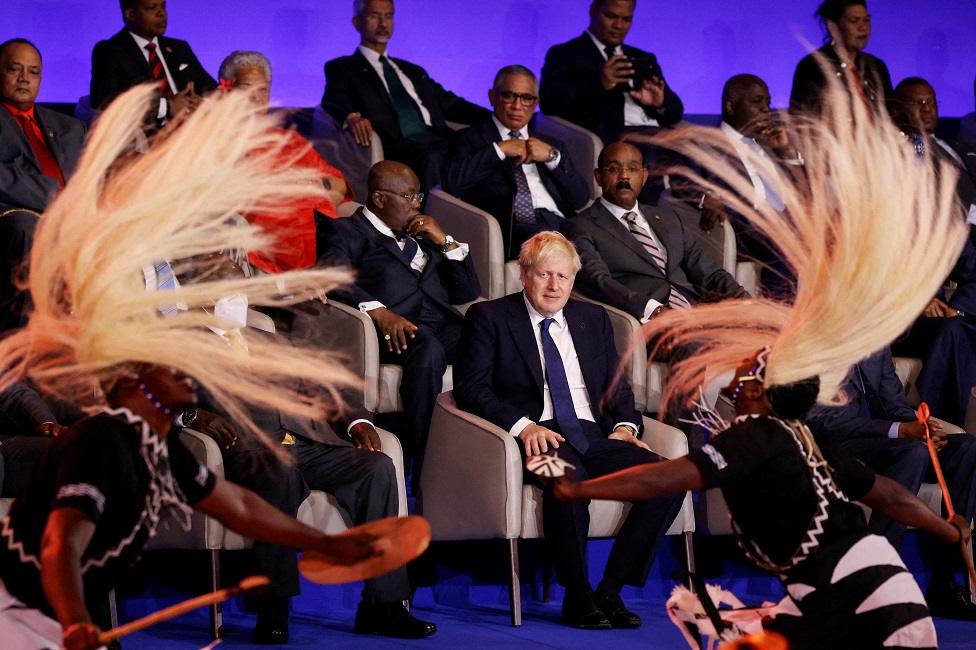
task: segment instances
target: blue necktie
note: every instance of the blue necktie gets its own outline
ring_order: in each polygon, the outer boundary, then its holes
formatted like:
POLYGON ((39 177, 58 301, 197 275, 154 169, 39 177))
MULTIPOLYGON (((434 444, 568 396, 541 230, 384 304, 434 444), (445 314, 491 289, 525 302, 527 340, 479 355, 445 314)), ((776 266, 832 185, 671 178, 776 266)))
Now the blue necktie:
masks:
MULTIPOLYGON (((157 278, 157 283, 156 287, 157 291, 175 290, 177 285, 175 274, 169 262, 164 260, 153 263, 157 278)), ((163 316, 168 317, 174 316, 178 311, 178 307, 174 304, 167 304, 156 307, 163 316)))
POLYGON ((564 366, 559 352, 549 332, 550 325, 555 321, 551 318, 547 318, 540 323, 542 347, 545 364, 545 373, 548 384, 555 417, 562 434, 571 445, 581 454, 585 454, 589 447, 589 443, 584 433, 577 417, 564 366))

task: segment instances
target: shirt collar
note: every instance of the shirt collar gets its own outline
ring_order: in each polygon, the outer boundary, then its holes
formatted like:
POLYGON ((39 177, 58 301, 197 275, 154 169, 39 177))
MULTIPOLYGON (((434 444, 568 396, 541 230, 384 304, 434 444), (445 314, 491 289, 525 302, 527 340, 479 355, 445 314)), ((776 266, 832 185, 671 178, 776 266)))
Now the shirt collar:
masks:
POLYGON ((734 142, 741 142, 748 137, 744 135, 725 121, 723 120, 720 125, 721 130, 734 142))
MULTIPOLYGON (((507 127, 498 120, 496 116, 492 113, 492 119, 503 140, 506 140, 510 139, 509 133, 513 130, 507 127)), ((528 139, 528 126, 526 123, 522 128, 517 130, 522 139, 528 139)))
POLYGON ((392 229, 388 226, 376 215, 367 207, 364 204, 363 209, 363 213, 372 226, 378 230, 382 234, 395 239, 392 229))
MULTIPOLYGON (((546 317, 541 314, 536 310, 528 299, 523 289, 523 299, 529 314, 530 320, 534 330, 538 330, 539 325, 546 317)), ((560 329, 566 325, 563 309, 561 309, 551 317, 560 329)))
POLYGON ((157 54, 159 54, 160 47, 159 46, 158 37, 154 37, 150 41, 130 31, 129 34, 135 41, 139 47, 141 51, 145 51, 145 47, 149 42, 153 43, 156 47, 157 54))
POLYGON ((612 203, 601 196, 599 200, 606 209, 619 221, 626 221, 624 215, 629 212, 636 212, 639 216, 641 213, 637 202, 630 208, 624 208, 612 203))
MULTIPOLYGON (((606 57, 605 47, 611 47, 611 46, 600 41, 591 31, 587 29, 585 33, 589 36, 600 53, 605 59, 606 57)), ((622 45, 613 46, 615 54, 622 53, 622 45)))
POLYGON ((35 106, 33 105, 26 111, 22 110, 11 104, 6 102, 0 102, 11 114, 15 118, 24 117, 30 119, 35 119, 35 106))
POLYGON ((381 54, 372 49, 362 45, 358 46, 359 52, 373 65, 379 65, 380 61, 379 60, 381 56, 385 56, 392 62, 388 50, 381 54))

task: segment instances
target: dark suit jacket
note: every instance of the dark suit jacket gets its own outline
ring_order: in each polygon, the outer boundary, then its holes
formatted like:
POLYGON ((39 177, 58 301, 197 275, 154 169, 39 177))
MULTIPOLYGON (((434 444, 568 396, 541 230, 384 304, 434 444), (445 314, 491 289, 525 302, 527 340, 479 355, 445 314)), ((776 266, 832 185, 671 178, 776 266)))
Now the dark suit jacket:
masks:
POLYGON ((583 266, 577 277, 577 286, 584 294, 623 310, 638 318, 642 318, 648 300, 652 298, 666 305, 672 283, 691 303, 746 295, 744 290, 734 279, 711 255, 702 249, 696 237, 687 231, 680 217, 672 206, 639 206, 655 234, 667 250, 667 271, 663 274, 643 245, 598 200, 589 208, 563 223, 565 234, 575 245, 581 257, 583 266))
MULTIPOLYGON (((329 61, 325 64, 325 75, 326 83, 321 106, 341 125, 350 113, 358 112, 371 121, 372 127, 386 146, 402 138, 398 119, 388 92, 381 79, 364 55, 357 50, 354 54, 329 61)), ((446 120, 467 124, 476 124, 487 118, 489 113, 485 108, 473 104, 445 89, 430 77, 422 67, 401 59, 391 57, 393 61, 412 82, 419 98, 430 114, 433 132, 445 133, 449 131, 446 120)))
MULTIPOLYGON (((58 188, 57 182, 41 173, 40 166, 22 128, 5 108, 0 107, 0 210, 15 207, 31 209, 39 212, 45 209, 51 196, 58 188)), ((51 150, 67 182, 76 166, 84 146, 86 131, 83 123, 72 117, 35 105, 35 116, 51 150)))
POLYGON ((808 417, 808 423, 815 434, 837 441, 861 438, 886 438, 892 423, 914 421, 917 417, 908 402, 901 383, 896 374, 889 347, 859 362, 853 369, 842 388, 849 401, 845 405, 833 407, 815 406, 808 417), (865 417, 868 411, 872 417, 865 417))
MULTIPOLYGON (((489 119, 486 123, 462 130, 456 134, 453 150, 444 172, 444 190, 490 213, 498 219, 504 233, 509 229, 516 189, 513 163, 507 159, 499 159, 493 144, 502 140, 493 120, 489 119)), ((558 166, 552 170, 542 163, 536 165, 543 184, 561 212, 567 218, 586 205, 590 197, 588 183, 575 168, 565 151, 563 143, 549 138, 546 142, 562 152, 558 166)))
MULTIPOLYGON (((606 143, 616 139, 624 128, 624 108, 625 94, 631 87, 622 85, 609 91, 604 90, 600 82, 602 68, 605 63, 603 53, 599 51, 588 34, 584 32, 581 36, 550 48, 546 56, 542 72, 540 86, 541 109, 544 113, 564 118, 597 133, 606 143)), ((676 125, 683 116, 683 104, 670 85, 666 85, 664 103, 660 109, 644 107, 645 112, 663 127, 676 125)), ((656 60, 655 55, 628 45, 622 45, 625 56, 656 60)))
POLYGON ((360 208, 352 217, 337 219, 320 219, 317 223, 317 251, 320 265, 350 267, 358 272, 355 284, 335 290, 329 296, 355 307, 364 302, 380 301, 389 309, 409 319, 417 317, 425 298, 441 309, 449 318, 460 321, 461 315, 452 305, 474 301, 480 294, 480 287, 470 254, 462 261, 450 261, 439 248, 422 239, 417 242, 430 258, 423 272, 418 275, 410 266, 393 239, 382 234, 372 226, 360 208))
MULTIPOLYGON (((92 75, 90 85, 90 98, 92 107, 101 110, 118 95, 138 84, 151 81, 148 62, 128 30, 123 29, 109 39, 97 42, 92 51, 92 75)), ((182 91, 190 82, 194 83, 195 92, 199 95, 215 90, 217 82, 206 72, 186 41, 160 36, 159 41, 162 56, 178 90, 182 91)))
MULTIPOLYGON (((454 397, 461 408, 490 421, 507 431, 523 416, 538 422, 544 406, 544 377, 538 347, 522 292, 494 300, 476 303, 469 308, 464 320, 464 329, 454 366, 454 397)), ((613 383, 618 361, 611 324, 605 310, 592 304, 570 299, 564 310, 589 396, 591 409, 601 430, 609 434, 614 424, 624 421, 640 425, 642 418, 635 409, 633 392, 626 380, 622 379, 604 401, 604 396, 613 383)))
MULTIPOLYGON (((832 72, 843 82, 843 71, 842 64, 836 52, 831 45, 827 44, 800 60, 795 70, 790 99, 790 111, 818 115, 822 112, 823 94, 826 88, 826 80, 819 59, 823 58, 828 70, 832 72)), ((888 68, 882 60, 867 53, 860 52, 855 61, 864 85, 865 95, 872 104, 883 107, 885 100, 893 96, 893 88, 888 68)))

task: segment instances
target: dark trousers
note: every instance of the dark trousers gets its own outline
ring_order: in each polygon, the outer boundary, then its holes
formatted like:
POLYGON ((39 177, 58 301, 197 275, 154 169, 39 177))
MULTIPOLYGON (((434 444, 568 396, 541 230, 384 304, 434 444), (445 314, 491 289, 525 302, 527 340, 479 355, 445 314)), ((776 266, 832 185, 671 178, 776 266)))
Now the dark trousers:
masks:
POLYGON ((894 349, 896 354, 922 358, 923 366, 916 385, 922 399, 929 404, 933 415, 962 427, 972 387, 976 385, 976 323, 968 322, 960 317, 946 318, 921 317, 915 323, 906 339, 895 344, 894 349))
POLYGON ((0 435, 0 483, 2 487, 0 491, 0 497, 15 497, 27 482, 37 462, 54 442, 54 438, 40 435, 0 435))
MULTIPOLYGON (((298 467, 307 485, 312 489, 325 491, 333 496, 341 507, 347 512, 355 525, 398 514, 398 488, 395 469, 391 459, 385 454, 352 447, 329 446, 299 438, 293 448, 298 467)), ((406 569, 402 567, 387 574, 365 582, 362 598, 369 605, 410 599, 411 594, 406 569)))
MULTIPOLYGON (((913 494, 917 494, 930 463, 926 444, 913 439, 865 438, 855 438, 838 442, 834 445, 844 452, 860 460, 876 473, 884 476, 900 484, 913 494)), ((877 511, 872 511, 868 527, 870 532, 886 537, 895 549, 900 549, 906 529, 905 525, 889 518, 877 511)))
POLYGON ((28 311, 32 305, 29 292, 22 290, 17 285, 27 277, 26 271, 38 217, 28 212, 17 211, 0 218, 0 333, 19 328, 26 324, 28 311))
POLYGON ((437 328, 418 323, 418 329, 414 339, 408 339, 408 348, 403 354, 387 351, 384 339, 380 338, 380 362, 402 366, 403 372, 400 387, 400 396, 404 411, 405 425, 400 437, 408 454, 416 459, 422 458, 428 436, 435 398, 443 389, 443 375, 453 358, 461 332, 461 324, 444 320, 437 328))
MULTIPOLYGON (((634 503, 616 537, 604 573, 608 580, 619 585, 641 586, 646 581, 658 544, 679 511, 684 495, 676 494, 634 503)), ((553 556, 558 580, 570 591, 590 590, 586 555, 589 521, 588 502, 569 503, 560 501, 553 496, 551 488, 543 488, 543 526, 545 539, 553 556)), ((638 465, 661 461, 660 457, 654 453, 622 441, 608 439, 592 422, 581 421, 590 443, 587 453, 581 454, 567 443, 561 444, 555 453, 575 466, 574 479, 582 481, 638 465)), ((557 423, 551 421, 540 424, 559 432, 557 423)))

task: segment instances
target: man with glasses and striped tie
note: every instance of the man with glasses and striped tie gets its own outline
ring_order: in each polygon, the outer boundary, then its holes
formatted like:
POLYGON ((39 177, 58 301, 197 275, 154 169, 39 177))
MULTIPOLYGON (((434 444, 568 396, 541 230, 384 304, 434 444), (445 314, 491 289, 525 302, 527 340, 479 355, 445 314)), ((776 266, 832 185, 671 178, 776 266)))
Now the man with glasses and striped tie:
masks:
POLYGON ((640 151, 629 143, 611 143, 601 153, 594 176, 604 192, 594 205, 565 222, 564 230, 579 252, 584 264, 576 282, 579 290, 590 297, 625 311, 644 323, 666 309, 685 309, 695 303, 747 295, 745 291, 711 254, 702 249, 693 233, 689 232, 673 207, 640 205, 637 198, 648 177, 640 151))

